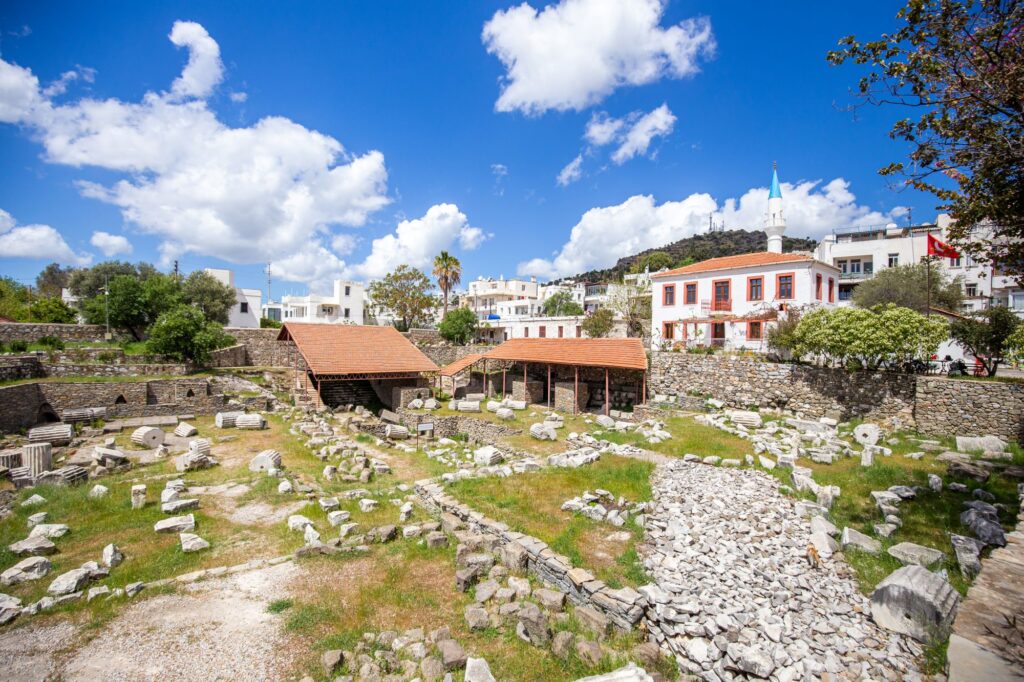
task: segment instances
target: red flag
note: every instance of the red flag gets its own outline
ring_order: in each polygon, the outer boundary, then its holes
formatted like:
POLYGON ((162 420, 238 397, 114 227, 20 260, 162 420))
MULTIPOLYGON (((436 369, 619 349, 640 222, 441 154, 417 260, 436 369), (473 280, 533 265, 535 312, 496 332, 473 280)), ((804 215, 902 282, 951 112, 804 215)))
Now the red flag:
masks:
POLYGON ((961 254, 948 244, 938 239, 933 234, 927 234, 927 252, 929 256, 933 255, 945 258, 959 258, 961 254))

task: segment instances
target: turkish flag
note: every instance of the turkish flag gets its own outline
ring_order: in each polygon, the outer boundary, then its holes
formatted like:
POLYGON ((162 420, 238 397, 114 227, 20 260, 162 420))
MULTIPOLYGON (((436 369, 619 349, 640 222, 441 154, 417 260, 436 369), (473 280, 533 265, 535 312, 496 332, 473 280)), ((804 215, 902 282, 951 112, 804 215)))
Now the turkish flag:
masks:
POLYGON ((927 252, 929 256, 933 255, 945 258, 959 258, 961 254, 952 247, 938 239, 933 234, 927 234, 927 252))

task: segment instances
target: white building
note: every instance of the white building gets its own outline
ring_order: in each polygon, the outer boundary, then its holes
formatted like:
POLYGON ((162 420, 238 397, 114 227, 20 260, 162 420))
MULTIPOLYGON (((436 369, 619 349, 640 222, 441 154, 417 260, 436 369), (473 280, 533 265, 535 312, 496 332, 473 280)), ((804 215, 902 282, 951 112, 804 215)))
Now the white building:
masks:
POLYGON ((258 328, 260 320, 262 293, 260 289, 241 288, 234 286, 234 272, 228 269, 206 268, 204 271, 222 283, 233 288, 236 295, 236 303, 229 312, 229 318, 228 327, 241 328, 258 328))
POLYGON ((767 351, 767 329, 791 308, 834 304, 840 272, 836 266, 820 261, 805 253, 782 253, 782 235, 785 229, 781 193, 777 173, 773 171, 765 229, 768 236, 767 251, 711 259, 687 266, 652 274, 652 348, 667 349, 675 346, 710 345, 729 349, 767 351))
MULTIPOLYGON (((478 340, 490 343, 498 343, 515 338, 583 338, 587 336, 583 331, 582 325, 587 315, 573 316, 558 316, 546 317, 538 315, 485 321, 481 322, 478 332, 478 340)), ((611 331, 607 336, 611 338, 627 337, 625 321, 615 320, 611 331)))
POLYGON ((339 279, 334 281, 332 294, 328 296, 310 294, 303 296, 287 295, 282 297, 281 302, 271 302, 264 306, 264 316, 279 322, 298 322, 332 324, 364 324, 365 289, 361 283, 339 279))
POLYGON ((516 301, 527 302, 535 302, 539 301, 540 286, 534 276, 527 280, 515 278, 506 280, 503 276, 497 279, 481 277, 469 283, 467 292, 460 297, 460 306, 468 308, 476 314, 479 320, 487 320, 498 314, 499 305, 516 301))
MULTIPOLYGON (((948 241, 947 231, 952 223, 948 215, 940 214, 935 224, 900 227, 893 223, 882 227, 862 227, 837 230, 823 238, 816 251, 816 258, 840 268, 840 279, 837 300, 840 305, 851 303, 853 291, 857 285, 885 268, 920 263, 927 256, 927 238, 930 233, 942 241, 948 241)), ((942 271, 951 278, 959 278, 964 294, 963 312, 967 313, 987 308, 991 304, 1001 304, 1017 308, 1019 314, 1024 314, 1024 292, 1015 286, 1011 278, 996 276, 990 266, 976 263, 965 253, 961 258, 936 258, 932 267, 942 271)))

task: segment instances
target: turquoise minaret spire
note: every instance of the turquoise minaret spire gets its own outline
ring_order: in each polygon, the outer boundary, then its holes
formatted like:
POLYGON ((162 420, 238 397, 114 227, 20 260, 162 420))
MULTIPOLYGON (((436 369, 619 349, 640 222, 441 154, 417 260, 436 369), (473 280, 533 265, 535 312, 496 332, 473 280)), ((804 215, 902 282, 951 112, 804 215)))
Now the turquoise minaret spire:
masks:
POLYGON ((773 162, 773 173, 770 188, 769 199, 780 198, 782 197, 780 186, 777 173, 777 164, 773 162))

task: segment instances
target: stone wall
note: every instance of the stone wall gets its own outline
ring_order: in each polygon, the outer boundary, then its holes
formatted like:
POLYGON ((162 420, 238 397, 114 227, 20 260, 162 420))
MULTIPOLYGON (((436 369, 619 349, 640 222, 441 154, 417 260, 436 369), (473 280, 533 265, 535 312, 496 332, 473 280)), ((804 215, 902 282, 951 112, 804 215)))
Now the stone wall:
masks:
POLYGON ((417 423, 434 422, 434 438, 451 438, 458 434, 466 434, 470 442, 486 444, 491 444, 505 437, 521 434, 522 429, 470 416, 456 415, 442 416, 419 412, 414 412, 402 407, 396 411, 404 425, 414 434, 417 423))
POLYGON ((880 372, 848 372, 844 370, 768 362, 745 356, 715 355, 711 356, 669 352, 657 352, 652 354, 649 394, 654 395, 697 395, 719 399, 733 408, 776 407, 815 417, 829 415, 842 419, 861 417, 867 420, 908 426, 913 424, 915 376, 880 372))
POLYGON ((247 357, 247 346, 244 344, 238 344, 215 350, 211 354, 211 361, 209 366, 217 368, 224 367, 240 367, 248 364, 247 357))
MULTIPOLYGON (((424 345, 419 348, 428 358, 441 368, 473 353, 484 353, 493 350, 494 346, 486 345, 468 345, 464 346, 450 345, 424 345)), ((482 364, 479 369, 482 371, 482 364)))
POLYGON ((0 388, 0 431, 13 432, 29 428, 45 420, 47 413, 61 414, 64 410, 89 407, 105 407, 108 419, 120 417, 161 416, 183 413, 211 414, 224 408, 226 398, 204 378, 182 378, 178 379, 107 382, 37 382, 0 388))
POLYGON ((557 554, 545 543, 537 538, 513 531, 505 524, 484 516, 445 492, 443 486, 431 481, 420 481, 415 484, 415 491, 426 508, 440 515, 452 515, 461 521, 473 532, 480 533, 495 543, 497 553, 507 567, 514 569, 523 569, 544 583, 564 593, 569 601, 578 606, 589 607, 604 615, 621 631, 629 631, 638 624, 644 615, 647 604, 646 598, 631 588, 612 589, 582 568, 573 568, 568 558, 557 554))
POLYGON ((195 368, 182 364, 116 364, 84 363, 80 364, 68 363, 55 363, 43 362, 42 367, 43 374, 48 377, 95 377, 134 376, 183 376, 193 372, 195 368))
POLYGON ((445 343, 437 329, 417 329, 415 328, 403 333, 411 342, 417 345, 435 345, 445 343))
POLYGON ((45 336, 57 337, 66 342, 97 341, 103 341, 106 329, 104 325, 53 324, 45 323, 0 323, 0 341, 7 343, 16 340, 32 343, 45 336))
POLYGON ((37 357, 32 355, 28 356, 0 356, 0 381, 8 381, 35 378, 44 376, 42 367, 37 357))
POLYGON ((977 381, 926 376, 917 378, 915 416, 918 430, 923 433, 935 435, 981 435, 992 434, 1013 442, 1024 442, 1024 385, 1020 384, 989 381, 977 381))
POLYGON ((276 340, 281 329, 235 328, 226 328, 226 332, 235 338, 236 343, 245 346, 246 356, 244 364, 258 366, 281 367, 291 367, 293 360, 292 356, 295 347, 293 342, 280 342, 276 340))

